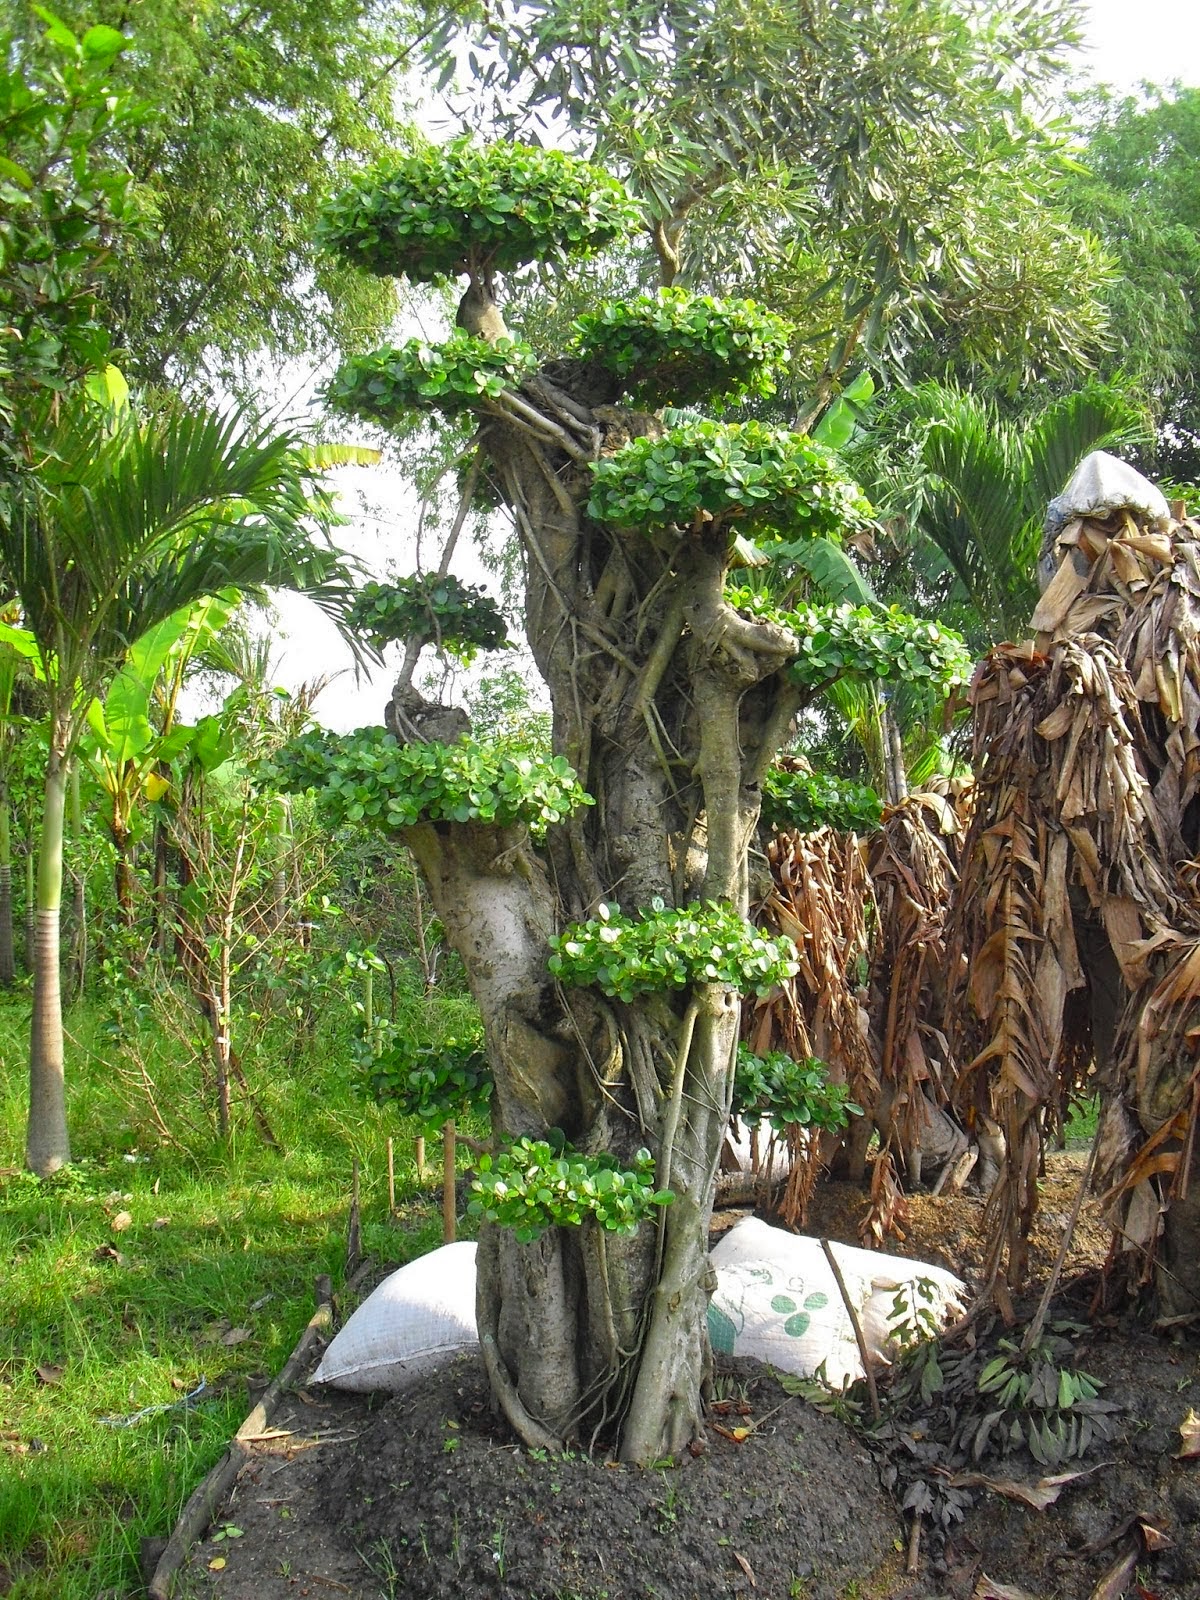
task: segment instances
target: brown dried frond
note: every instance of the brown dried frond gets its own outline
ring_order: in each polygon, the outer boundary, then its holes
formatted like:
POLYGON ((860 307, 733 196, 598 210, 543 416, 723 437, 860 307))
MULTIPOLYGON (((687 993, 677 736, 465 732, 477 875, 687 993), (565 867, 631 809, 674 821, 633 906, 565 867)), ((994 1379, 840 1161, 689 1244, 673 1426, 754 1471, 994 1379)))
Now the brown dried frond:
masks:
MULTIPOLYGON (((799 1059, 813 1055, 828 1064, 832 1081, 849 1084, 854 1099, 863 1106, 874 1106, 879 1084, 866 1037, 865 1015, 859 1002, 859 980, 868 955, 867 911, 871 898, 863 845, 856 837, 821 829, 811 834, 783 833, 767 845, 773 884, 755 914, 759 925, 794 940, 800 965, 797 975, 770 996, 748 1004, 744 1033, 756 1054, 780 1049, 799 1059)), ((818 1171, 829 1159, 836 1141, 811 1139, 798 1129, 799 1137, 789 1139, 794 1160, 780 1211, 789 1225, 801 1225, 818 1171)))
POLYGON ((1008 1138, 1007 1164, 989 1210, 992 1270, 1000 1289, 1021 1279, 1045 1112, 1080 1085, 1091 1043, 1079 994, 1085 981, 1078 942, 1107 945, 1119 971, 1125 1006, 1114 1059, 1121 1101, 1106 1119, 1103 1159, 1128 1242, 1149 1262, 1162 1208, 1186 1187, 1200 1091, 1195 1049, 1200 1030, 1200 901, 1196 900, 1200 774, 1200 526, 1186 521, 1161 534, 1124 515, 1114 535, 1084 520, 1059 537, 1069 556, 1033 615, 1037 646, 1001 647, 980 664, 972 689, 975 718, 976 809, 966 843, 949 956, 957 977, 965 957, 967 1008, 952 994, 947 1027, 970 1062, 956 1087, 959 1106, 990 1107, 1008 1138))
POLYGON ((871 840, 869 870, 878 912, 877 933, 871 973, 869 1008, 878 1041, 878 1067, 881 1092, 880 1119, 885 1126, 885 1142, 896 1141, 903 1150, 920 1144, 924 1122, 923 1101, 927 1089, 937 1105, 948 1101, 953 1077, 947 1036, 931 1020, 942 1015, 946 964, 946 920, 958 877, 958 844, 962 829, 960 816, 949 798, 931 791, 915 793, 886 812, 880 831, 871 840))

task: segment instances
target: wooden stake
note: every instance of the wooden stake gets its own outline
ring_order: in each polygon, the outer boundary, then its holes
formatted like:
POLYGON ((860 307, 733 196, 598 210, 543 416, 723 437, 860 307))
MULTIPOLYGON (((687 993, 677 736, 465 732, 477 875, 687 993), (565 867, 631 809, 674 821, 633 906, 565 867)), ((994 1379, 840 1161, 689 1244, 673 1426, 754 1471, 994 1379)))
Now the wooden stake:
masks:
POLYGON ((445 1243, 453 1243, 456 1237, 456 1147, 455 1124, 452 1118, 444 1124, 442 1130, 443 1154, 443 1235, 445 1243))
POLYGON ((396 1210, 395 1201, 394 1147, 394 1139, 390 1136, 387 1140, 387 1168, 389 1215, 394 1215, 396 1210))
POLYGON ((360 1209, 360 1185, 359 1164, 356 1156, 352 1164, 352 1195, 348 1223, 346 1270, 348 1275, 352 1273, 362 1259, 360 1209))
POLYGON ((423 1134, 416 1137, 414 1144, 414 1152, 417 1178, 418 1182, 424 1182, 426 1175, 426 1157, 425 1138, 423 1134))
POLYGON ((820 1243, 832 1271, 852 1326, 864 1369, 873 1421, 879 1423, 881 1416, 877 1388, 874 1377, 872 1357, 867 1345, 858 1313, 850 1297, 841 1269, 831 1248, 829 1240, 822 1238, 820 1243))

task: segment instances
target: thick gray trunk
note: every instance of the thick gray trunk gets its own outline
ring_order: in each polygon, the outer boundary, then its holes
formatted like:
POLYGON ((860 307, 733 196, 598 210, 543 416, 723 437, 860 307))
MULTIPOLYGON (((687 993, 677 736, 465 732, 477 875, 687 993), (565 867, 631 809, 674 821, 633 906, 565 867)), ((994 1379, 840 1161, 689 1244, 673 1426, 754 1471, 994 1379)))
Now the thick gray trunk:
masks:
MULTIPOLYGON (((614 439, 660 426, 655 419, 588 406, 540 378, 514 402, 497 402, 481 428, 482 446, 514 516, 526 566, 528 641, 553 698, 555 751, 568 759, 598 803, 551 832, 544 851, 534 851, 522 830, 423 824, 404 832, 481 1009, 496 1086, 492 1123, 498 1139, 561 1130, 577 1150, 611 1152, 627 1166, 645 1145, 674 1201, 630 1238, 603 1233, 596 1225, 550 1231, 531 1246, 485 1227, 479 1249, 479 1329, 495 1397, 519 1435, 532 1444, 603 1440, 628 1461, 647 1462, 679 1452, 701 1429, 707 1350, 708 1231, 720 1146, 727 1125, 740 997, 721 985, 625 1003, 553 982, 546 966, 550 936, 607 901, 635 914, 657 897, 670 906, 707 898, 747 911, 747 848, 757 820, 762 773, 792 714, 781 669, 795 647, 785 630, 738 616, 722 599, 728 540, 724 532, 654 540, 599 528, 581 510, 591 479, 582 462, 613 427, 614 439)), ((472 327, 489 308, 469 302, 463 312, 472 327)))

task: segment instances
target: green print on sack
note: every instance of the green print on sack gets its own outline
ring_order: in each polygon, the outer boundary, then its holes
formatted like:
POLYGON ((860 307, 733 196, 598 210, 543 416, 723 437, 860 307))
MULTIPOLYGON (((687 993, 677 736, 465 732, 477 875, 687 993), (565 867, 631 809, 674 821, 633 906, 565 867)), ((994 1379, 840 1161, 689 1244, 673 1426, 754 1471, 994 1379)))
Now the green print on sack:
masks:
MULTIPOLYGON (((747 1290, 773 1285, 774 1274, 769 1268, 757 1265, 723 1273, 721 1286, 709 1304, 707 1317, 710 1345, 715 1352, 733 1355, 737 1338, 745 1330, 746 1318, 745 1298, 747 1290)), ((792 1295, 777 1292, 770 1301, 771 1309, 785 1318, 782 1330, 787 1336, 800 1339, 807 1333, 811 1323, 811 1313, 821 1310, 830 1302, 825 1292, 815 1291, 804 1296, 799 1305, 792 1295)), ((803 1296, 803 1283, 793 1279, 781 1286, 793 1290, 795 1296, 803 1296)))
POLYGON ((811 1324, 811 1312, 822 1309, 828 1304, 828 1295, 818 1291, 807 1296, 803 1302, 803 1309, 798 1309, 795 1300, 786 1295, 775 1295, 771 1301, 771 1309, 786 1317, 783 1328, 787 1335, 798 1339, 803 1337, 811 1324))

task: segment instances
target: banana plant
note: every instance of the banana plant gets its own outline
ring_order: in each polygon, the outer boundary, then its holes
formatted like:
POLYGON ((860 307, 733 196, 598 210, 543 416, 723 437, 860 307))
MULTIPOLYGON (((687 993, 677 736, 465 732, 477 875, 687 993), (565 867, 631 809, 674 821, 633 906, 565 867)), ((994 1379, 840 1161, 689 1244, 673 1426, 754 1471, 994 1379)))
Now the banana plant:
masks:
POLYGON ((134 925, 134 878, 133 848, 137 811, 143 800, 162 801, 170 788, 169 763, 192 743, 197 729, 176 721, 179 698, 187 671, 194 657, 229 620, 239 601, 236 591, 228 590, 177 610, 134 643, 103 697, 93 699, 87 710, 88 732, 81 749, 110 802, 108 822, 115 850, 115 893, 120 915, 126 926, 134 925))

